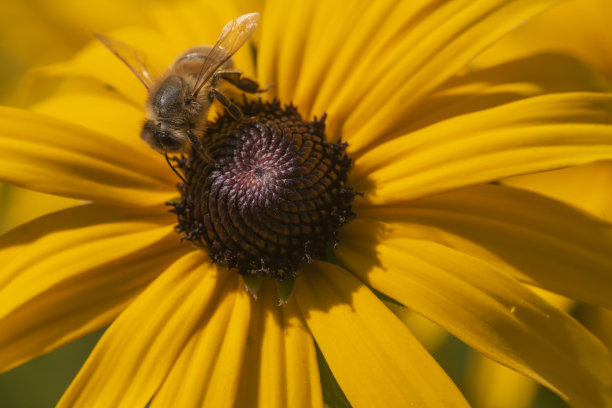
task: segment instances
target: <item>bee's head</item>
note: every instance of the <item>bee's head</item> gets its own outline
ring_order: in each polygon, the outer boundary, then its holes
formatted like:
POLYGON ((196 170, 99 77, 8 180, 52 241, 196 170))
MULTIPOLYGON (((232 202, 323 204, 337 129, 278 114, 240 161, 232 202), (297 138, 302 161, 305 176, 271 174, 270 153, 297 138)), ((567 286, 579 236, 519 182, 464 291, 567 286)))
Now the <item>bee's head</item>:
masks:
POLYGON ((141 133, 141 138, 151 146, 155 150, 161 153, 174 153, 182 151, 185 149, 187 138, 184 132, 180 130, 170 128, 162 123, 156 122, 152 120, 147 120, 144 124, 141 133))

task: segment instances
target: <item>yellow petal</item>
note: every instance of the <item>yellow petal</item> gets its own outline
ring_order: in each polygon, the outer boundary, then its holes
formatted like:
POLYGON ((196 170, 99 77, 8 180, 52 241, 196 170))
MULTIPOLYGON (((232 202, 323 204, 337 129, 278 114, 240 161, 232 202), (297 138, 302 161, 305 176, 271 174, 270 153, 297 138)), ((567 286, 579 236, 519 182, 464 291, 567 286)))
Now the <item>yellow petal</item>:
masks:
POLYGON ((140 138, 140 132, 144 118, 144 108, 133 104, 120 97, 116 91, 111 90, 102 83, 81 78, 72 78, 63 81, 54 92, 53 96, 32 105, 27 109, 32 111, 70 123, 78 125, 131 145, 136 149, 142 149, 144 154, 150 151, 152 160, 165 164, 165 160, 159 154, 155 154, 151 148, 140 138))
POLYGON ((530 377, 551 389, 575 407, 605 406, 612 401, 612 366, 608 349, 579 323, 535 294, 510 276, 483 261, 432 241, 405 237, 394 232, 395 222, 385 225, 370 221, 364 226, 355 221, 345 227, 346 235, 338 253, 340 261, 367 284, 439 324, 467 344, 485 355, 530 377))
POLYGON ((565 202, 608 220, 612 221, 612 176, 612 162, 605 161, 553 171, 515 177, 502 180, 503 184, 529 190, 565 202))
POLYGON ((303 268, 294 290, 294 296, 307 324, 340 386, 351 404, 355 407, 387 406, 392 407, 425 406, 453 407, 468 406, 459 391, 435 361, 405 327, 366 286, 342 268, 323 262, 317 262, 303 268))
POLYGON ((78 200, 74 200, 52 195, 40 193, 34 191, 6 185, 0 184, 0 199, 2 211, 0 213, 0 234, 26 222, 30 221, 40 216, 81 204, 78 200))
POLYGON ((396 234, 408 237, 432 240, 457 249, 482 259, 495 266, 512 274, 520 280, 575 299, 612 308, 612 274, 612 226, 562 203, 531 193, 507 187, 482 185, 416 201, 406 208, 365 208, 358 210, 359 216, 392 223, 396 234))
POLYGON ((500 178, 580 164, 612 158, 612 95, 589 93, 570 93, 540 96, 461 116, 437 123, 373 148, 357 159, 351 178, 357 189, 366 192, 365 200, 377 204, 398 202, 433 194, 468 185, 492 181, 500 178))
POLYGON ((85 3, 79 0, 63 1, 60 8, 57 3, 47 0, 22 1, 18 0, 7 0, 2 3, 3 9, 0 18, 0 39, 2 39, 2 60, 0 89, 6 87, 9 91, 15 84, 14 79, 22 75, 26 68, 55 62, 67 58, 81 46, 92 38, 92 31, 99 31, 127 24, 136 24, 144 22, 143 4, 149 4, 145 1, 137 0, 124 1, 120 0, 96 0, 85 3))
MULTIPOLYGON (((94 38, 92 32, 91 41, 70 60, 65 62, 39 68, 28 72, 24 79, 21 89, 22 99, 26 101, 31 97, 30 93, 38 88, 44 79, 61 77, 76 78, 85 78, 97 81, 103 84, 113 91, 119 94, 128 101, 138 107, 144 107, 147 91, 143 85, 127 66, 99 41, 94 38)), ((154 72, 160 74, 173 60, 176 54, 161 35, 153 29, 149 28, 128 26, 106 34, 123 42, 135 49, 143 52, 145 59, 143 63, 154 72)))
POLYGON ((141 294, 111 325, 100 340, 83 367, 60 401, 57 407, 144 407, 165 379, 179 355, 201 322, 201 318, 207 309, 217 307, 215 293, 224 286, 230 275, 211 267, 202 251, 193 251, 174 263, 141 294))
POLYGON ((428 98, 411 113, 414 118, 397 127, 392 134, 386 136, 381 140, 388 140, 395 136, 405 134, 446 119, 468 113, 490 108, 529 97, 550 93, 585 92, 601 92, 612 91, 612 84, 586 64, 565 55, 548 53, 528 56, 489 67, 471 70, 453 78, 443 84, 428 98))
POLYGON ((179 248, 177 235, 172 230, 172 219, 162 213, 127 210, 121 208, 84 205, 42 217, 7 233, 0 240, 0 258, 4 260, 0 268, 0 370, 4 371, 28 359, 47 352, 106 325, 177 256, 190 247, 179 248))
POLYGON ((313 340, 293 299, 282 307, 278 305, 278 296, 272 282, 267 282, 260 290, 257 300, 252 300, 253 310, 244 365, 241 374, 241 382, 236 406, 241 407, 259 406, 264 407, 323 407, 323 402, 315 349, 313 340))
POLYGON ((327 112, 329 116, 329 136, 333 141, 342 136, 349 141, 355 151, 360 150, 405 121, 412 111, 434 88, 453 75, 478 53, 517 24, 555 3, 555 0, 454 0, 442 2, 429 1, 415 2, 380 1, 367 3, 348 1, 324 16, 332 26, 316 47, 306 48, 312 53, 303 57, 304 62, 325 57, 324 64, 316 64, 313 69, 325 71, 323 81, 319 72, 305 73, 303 87, 310 88, 310 92, 316 92, 316 98, 310 110, 315 116, 327 112))
POLYGON ((362 78, 369 71, 369 80, 360 81, 357 72, 344 84, 344 100, 338 98, 329 109, 331 117, 337 106, 347 110, 347 104, 352 104, 350 112, 342 127, 342 132, 356 151, 369 145, 406 121, 406 117, 440 84, 454 75, 476 55, 518 24, 548 7, 557 1, 509 1, 505 0, 481 1, 447 1, 437 9, 426 2, 424 9, 435 10, 421 20, 421 14, 414 17, 419 21, 406 37, 397 35, 402 46, 385 48, 386 55, 379 58, 386 63, 376 63, 374 69, 363 66, 362 78), (351 90, 353 84, 359 84, 359 91, 351 90))
POLYGON ((605 73, 608 77, 612 79, 612 34, 609 29, 609 22, 612 15, 612 4, 607 0, 583 0, 579 1, 565 1, 541 14, 517 28, 476 59, 475 64, 480 65, 487 65, 497 61, 502 61, 533 53, 552 50, 569 54, 588 62, 592 66, 605 73))
POLYGON ((1 107, 0 112, 0 162, 3 168, 0 178, 5 182, 44 192, 106 203, 128 205, 156 205, 166 201, 177 193, 173 185, 176 181, 169 169, 165 169, 154 161, 145 147, 136 149, 130 144, 81 127, 22 110, 1 107))
MULTIPOLYGON (((408 22, 416 7, 408 2, 401 2, 384 0, 375 2, 341 1, 319 2, 294 2, 308 5, 311 9, 302 12, 309 17, 301 24, 308 23, 310 28, 299 30, 307 35, 300 43, 302 47, 297 47, 301 53, 296 59, 299 64, 291 64, 279 59, 283 65, 278 76, 289 76, 285 71, 293 69, 292 75, 297 78, 296 90, 288 95, 293 95, 292 100, 306 117, 313 115, 320 116, 329 110, 329 106, 333 101, 334 96, 342 92, 346 79, 356 67, 362 67, 362 57, 371 57, 380 51, 380 46, 391 38, 396 30, 401 30, 398 26, 408 22)), ((277 47, 287 47, 293 40, 277 34, 278 42, 287 40, 277 47)), ((348 113, 343 110, 336 109, 337 122, 348 113)), ((333 132, 328 126, 328 134, 333 139, 338 138, 333 132)), ((368 71, 363 79, 373 79, 368 71)), ((335 118, 328 118, 332 123, 332 129, 335 118)), ((371 64, 372 72, 377 64, 371 64)))
POLYGON ((239 279, 234 276, 217 289, 210 307, 205 312, 189 340, 183 348, 177 360, 152 401, 151 407, 170 407, 174 406, 183 408, 196 407, 232 407, 236 395, 245 348, 247 347, 250 311, 250 300, 239 279))
MULTIPOLYGON (((297 102, 298 107, 307 115, 307 111, 301 109, 299 102, 294 100, 294 91, 300 75, 300 66, 304 61, 305 56, 304 47, 313 28, 315 10, 322 7, 317 2, 303 1, 288 2, 271 0, 266 2, 261 27, 261 41, 258 49, 257 66, 259 79, 264 86, 273 82, 274 86, 264 96, 268 99, 278 98, 282 101, 290 101, 297 102)), ((322 60, 322 54, 319 58, 308 61, 314 63, 322 60)), ((309 89, 310 94, 315 93, 314 89, 309 89)), ((326 2, 333 4, 337 2, 326 2)))

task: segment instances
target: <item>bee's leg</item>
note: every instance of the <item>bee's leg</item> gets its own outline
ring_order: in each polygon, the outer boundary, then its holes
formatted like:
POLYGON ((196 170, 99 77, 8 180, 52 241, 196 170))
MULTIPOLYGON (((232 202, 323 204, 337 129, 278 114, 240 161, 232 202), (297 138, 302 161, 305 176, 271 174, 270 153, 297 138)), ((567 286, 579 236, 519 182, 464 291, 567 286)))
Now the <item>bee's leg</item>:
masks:
POLYGON ((268 85, 266 88, 262 89, 259 88, 259 83, 249 78, 243 77, 241 71, 219 71, 214 74, 212 80, 213 88, 220 79, 222 79, 231 84, 241 91, 248 93, 258 93, 265 92, 271 88, 273 84, 268 85))
POLYGON ((220 92, 216 88, 212 87, 209 93, 216 99, 225 107, 228 112, 235 120, 239 120, 243 117, 243 113, 237 105, 227 98, 220 92))
POLYGON ((214 165, 217 166, 216 162, 210 155, 208 151, 197 136, 191 129, 187 129, 186 132, 190 140, 190 141, 194 148, 201 156, 205 161, 214 165))
POLYGON ((169 158, 167 153, 164 153, 164 155, 168 164, 175 174, 180 178, 182 182, 186 185, 188 184, 181 174, 178 172, 171 162, 169 158))

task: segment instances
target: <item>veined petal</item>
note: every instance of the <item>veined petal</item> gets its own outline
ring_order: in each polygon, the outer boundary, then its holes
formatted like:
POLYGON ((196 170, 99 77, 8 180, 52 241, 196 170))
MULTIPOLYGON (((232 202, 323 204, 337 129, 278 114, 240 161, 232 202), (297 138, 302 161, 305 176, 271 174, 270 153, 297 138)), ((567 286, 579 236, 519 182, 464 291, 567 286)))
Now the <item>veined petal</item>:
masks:
POLYGON ((324 262, 316 262, 303 268, 294 290, 295 299, 307 324, 340 386, 351 404, 356 407, 387 406, 391 407, 416 406, 432 406, 448 407, 467 406, 463 396, 435 361, 410 333, 404 324, 387 309, 369 289, 344 269, 324 262))
POLYGON ((162 171, 162 167, 155 165, 146 146, 137 149, 133 145, 75 125, 18 109, 0 107, 0 160, 3 170, 0 176, 1 181, 48 193, 112 204, 131 205, 159 205, 177 194, 173 185, 176 181, 170 169, 162 171))
POLYGON ((314 54, 302 57, 306 61, 325 58, 324 63, 313 66, 314 72, 309 73, 310 68, 303 67, 304 75, 299 79, 306 83, 297 87, 317 89, 316 99, 308 111, 320 116, 324 111, 329 114, 328 133, 333 141, 342 136, 348 140, 354 151, 358 151, 404 122, 411 112, 434 88, 453 75, 482 50, 516 25, 553 4, 557 0, 458 0, 430 1, 408 1, 346 2, 325 17, 334 22, 330 34, 318 43, 319 47, 305 48, 314 54), (336 18, 340 14, 350 14, 351 18, 336 18))
POLYGON ((145 407, 170 371, 176 360, 198 326, 202 316, 207 309, 216 306, 215 293, 224 286, 227 279, 237 279, 210 266, 202 251, 193 251, 174 263, 139 296, 113 323, 100 340, 85 364, 60 401, 57 407, 145 407))
MULTIPOLYGON (((361 64, 364 57, 372 58, 373 54, 397 32, 402 24, 410 25, 410 17, 418 7, 414 3, 384 0, 373 2, 347 1, 316 2, 308 13, 310 18, 305 20, 310 26, 305 30, 306 36, 302 42, 301 54, 298 59, 300 65, 290 65, 285 62, 277 76, 289 76, 283 70, 293 69, 292 75, 298 79, 293 92, 289 95, 306 117, 313 115, 321 116, 330 107, 323 104, 333 102, 333 96, 342 91, 340 84, 344 85, 346 77, 352 73, 352 69, 361 64), (341 83, 333 82, 340 77, 341 83)), ((286 37, 276 34, 282 42, 286 37)), ((279 33, 287 28, 279 26, 279 33)), ((291 42, 287 41, 281 47, 285 47, 291 42)), ((347 112, 341 111, 345 116, 347 112)), ((304 1, 305 4, 313 3, 304 1)))
POLYGON ((247 293, 244 289, 240 279, 233 277, 225 282, 224 286, 217 291, 214 296, 213 306, 207 309, 189 340, 183 348, 180 355, 152 401, 151 407, 179 407, 183 408, 196 407, 232 407, 236 397, 245 348, 247 347, 251 303, 247 293))
POLYGON ((277 294, 272 282, 266 282, 260 290, 257 301, 253 301, 253 311, 249 333, 249 340, 243 368, 241 374, 241 382, 236 406, 241 407, 259 406, 264 407, 323 407, 323 402, 315 349, 313 341, 294 300, 290 300, 286 305, 279 307, 277 294))
POLYGON ((49 351, 108 324, 126 305, 135 296, 163 270, 164 266, 189 247, 178 248, 178 240, 167 215, 152 211, 135 213, 121 208, 85 205, 44 216, 7 233, 0 240, 0 259, 4 260, 0 267, 0 370, 4 371, 26 360, 49 351))
POLYGON ((612 158, 612 95, 589 93, 570 93, 540 96, 461 116, 440 122, 377 146, 356 159, 355 168, 351 178, 357 189, 366 192, 365 200, 377 204, 404 201, 472 184, 487 182, 510 176, 564 167, 612 158))
POLYGON ((495 266, 512 274, 520 280, 561 294, 573 299, 612 308, 612 273, 612 225, 565 204, 529 192, 502 186, 481 185, 415 201, 403 208, 383 207, 359 208, 359 216, 387 222, 393 226, 393 233, 399 236, 432 240, 482 259, 495 266))
MULTIPOLYGON (((298 1, 290 2, 271 0, 265 2, 264 19, 261 29, 261 42, 257 59, 260 82, 265 86, 270 83, 276 84, 264 96, 270 99, 275 97, 285 101, 294 101, 307 118, 306 113, 294 98, 295 88, 299 79, 301 66, 307 54, 301 46, 295 44, 306 44, 316 18, 321 15, 314 10, 321 10, 323 2, 298 1)), ((338 7, 337 2, 325 2, 333 7, 338 7)), ((320 61, 324 58, 309 61, 313 63, 320 61)), ((333 24, 326 24, 327 27, 335 26, 337 22, 333 24)), ((309 89, 308 94, 314 94, 313 89, 309 89)))
MULTIPOLYGON (((337 257, 365 283, 439 324, 470 346, 495 360, 529 376, 557 393, 574 407, 606 406, 612 402, 612 365, 609 351, 598 339, 571 317, 546 302, 511 277, 483 261, 437 243, 425 240, 393 237, 393 223, 387 237, 372 234, 368 237, 347 233, 337 257)), ((367 227, 381 227, 374 224, 367 227)))

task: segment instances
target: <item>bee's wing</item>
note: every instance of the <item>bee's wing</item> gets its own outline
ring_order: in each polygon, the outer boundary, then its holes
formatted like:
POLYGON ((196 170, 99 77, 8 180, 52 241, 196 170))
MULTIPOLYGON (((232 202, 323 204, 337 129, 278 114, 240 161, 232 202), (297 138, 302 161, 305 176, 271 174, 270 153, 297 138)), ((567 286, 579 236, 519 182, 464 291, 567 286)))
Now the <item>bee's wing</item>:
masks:
POLYGON ((227 23, 223 29, 218 40, 206 58, 197 77, 193 93, 195 97, 203 86, 222 65, 232 57, 250 37, 256 28, 260 18, 259 13, 250 13, 241 16, 227 23))
POLYGON ((144 85, 149 90, 157 76, 154 70, 152 70, 146 62, 146 58, 142 52, 120 41, 96 32, 94 36, 100 41, 114 54, 130 68, 130 69, 144 85))

